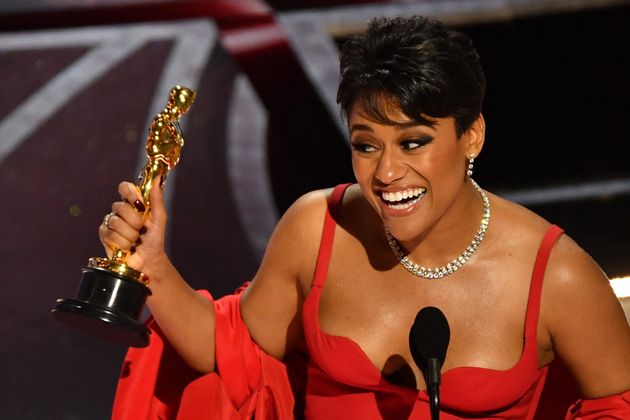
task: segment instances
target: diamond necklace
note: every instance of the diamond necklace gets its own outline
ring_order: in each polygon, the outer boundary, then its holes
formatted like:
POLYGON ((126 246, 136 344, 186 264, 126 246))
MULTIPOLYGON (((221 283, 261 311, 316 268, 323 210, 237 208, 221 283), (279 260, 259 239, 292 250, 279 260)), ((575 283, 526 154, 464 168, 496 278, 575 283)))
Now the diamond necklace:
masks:
POLYGON ((435 279, 444 277, 453 273, 463 266, 468 261, 484 238, 490 219, 490 205, 489 200, 485 193, 473 179, 469 178, 479 193, 482 199, 484 208, 482 219, 476 234, 471 243, 462 254, 445 266, 433 268, 427 268, 414 263, 403 252, 396 239, 392 236, 387 227, 384 227, 388 242, 394 254, 402 266, 406 268, 409 272, 419 277, 427 279, 435 279))

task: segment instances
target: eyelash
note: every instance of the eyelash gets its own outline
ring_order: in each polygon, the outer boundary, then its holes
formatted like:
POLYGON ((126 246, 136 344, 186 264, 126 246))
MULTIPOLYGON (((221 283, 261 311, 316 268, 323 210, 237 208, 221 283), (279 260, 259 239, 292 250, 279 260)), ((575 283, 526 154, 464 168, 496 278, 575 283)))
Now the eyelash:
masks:
POLYGON ((369 148, 375 149, 375 147, 367 143, 352 143, 352 147, 354 151, 361 153, 370 153, 371 151, 366 150, 369 148))
POLYGON ((423 137, 412 139, 408 139, 401 142, 401 147, 406 150, 413 150, 419 148, 428 144, 433 140, 433 138, 429 136, 421 136, 423 137), (412 147, 408 147, 413 144, 417 144, 417 146, 412 147))
MULTIPOLYGON (((422 136, 424 137, 403 140, 400 144, 402 149, 407 151, 411 151, 417 149, 430 143, 434 139, 429 136, 422 136)), ((370 149, 376 149, 376 147, 368 143, 356 142, 351 145, 354 151, 361 153, 370 153, 375 150, 367 150, 370 149)))

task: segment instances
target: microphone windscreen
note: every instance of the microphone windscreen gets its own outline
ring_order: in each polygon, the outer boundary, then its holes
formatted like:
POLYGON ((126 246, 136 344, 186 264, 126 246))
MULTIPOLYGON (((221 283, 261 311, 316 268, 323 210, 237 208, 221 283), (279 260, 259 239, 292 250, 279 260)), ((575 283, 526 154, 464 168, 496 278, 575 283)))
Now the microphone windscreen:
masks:
POLYGON ((424 370, 429 359, 434 358, 439 359, 440 367, 443 365, 445 359, 450 337, 450 329, 446 318, 440 309, 433 307, 425 307, 419 311, 417 315, 410 331, 409 340, 410 348, 413 359, 420 368, 424 370))

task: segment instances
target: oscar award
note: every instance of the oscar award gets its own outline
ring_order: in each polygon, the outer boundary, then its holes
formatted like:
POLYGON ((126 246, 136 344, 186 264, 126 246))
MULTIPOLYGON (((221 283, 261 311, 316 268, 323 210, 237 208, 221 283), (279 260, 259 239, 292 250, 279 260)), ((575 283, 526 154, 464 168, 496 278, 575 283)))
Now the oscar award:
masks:
MULTIPOLYGON (((58 320, 91 335, 99 338, 133 347, 146 347, 149 341, 149 331, 139 319, 146 300, 151 293, 148 286, 149 278, 144 274, 126 265, 127 252, 115 249, 111 258, 90 258, 86 267, 81 270, 83 274, 75 299, 59 299, 52 310, 53 316, 58 320)), ((184 142, 179 124, 179 118, 188 111, 195 97, 195 92, 185 87, 175 86, 170 92, 166 108, 155 116, 151 124, 146 144, 147 162, 142 171, 138 188, 143 200, 145 209, 142 215, 146 218, 150 210, 150 192, 157 178, 161 176, 163 183, 169 171, 178 163, 184 142)))

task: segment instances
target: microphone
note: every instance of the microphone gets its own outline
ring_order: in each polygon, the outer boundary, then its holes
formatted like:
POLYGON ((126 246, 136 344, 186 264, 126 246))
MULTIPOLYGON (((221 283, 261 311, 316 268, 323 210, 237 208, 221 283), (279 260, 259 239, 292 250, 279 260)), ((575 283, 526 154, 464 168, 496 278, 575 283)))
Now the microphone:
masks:
POLYGON ((439 386, 441 382, 441 368, 445 359, 450 338, 450 329, 445 316, 440 309, 433 307, 425 307, 419 311, 411 328, 409 336, 409 343, 412 357, 417 365, 423 372, 429 395, 431 416, 432 420, 439 420, 439 386))

